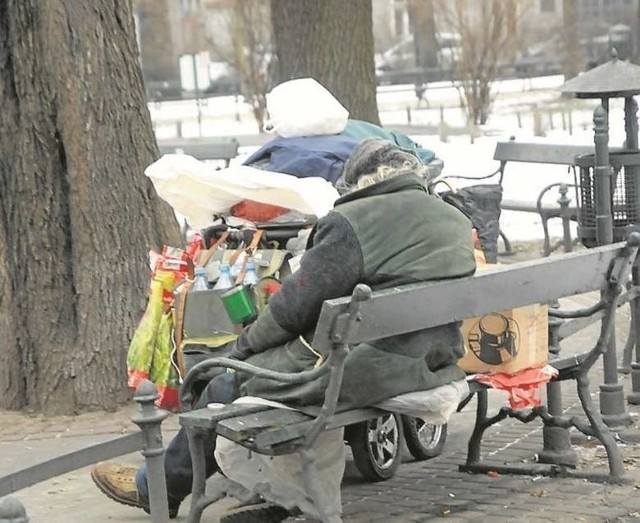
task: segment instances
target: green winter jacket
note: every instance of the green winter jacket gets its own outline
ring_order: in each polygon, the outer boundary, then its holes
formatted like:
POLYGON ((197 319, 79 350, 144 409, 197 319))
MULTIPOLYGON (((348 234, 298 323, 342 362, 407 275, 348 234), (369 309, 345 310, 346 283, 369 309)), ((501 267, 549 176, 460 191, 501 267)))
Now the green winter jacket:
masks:
MULTIPOLYGON (((471 275, 476 270, 471 235, 471 223, 461 212, 426 191, 418 178, 412 175, 402 175, 349 194, 337 200, 333 211, 316 222, 298 271, 283 282, 281 290, 271 297, 267 308, 245 334, 253 355, 245 361, 274 371, 295 372, 312 368, 319 357, 298 338, 302 335, 313 348, 312 336, 324 300, 350 295, 357 283, 366 283, 375 290, 413 282, 449 279, 471 275)), ((429 389, 463 378, 465 373, 455 364, 463 354, 460 322, 352 346, 346 360, 338 410, 367 406, 402 393, 429 389)), ((298 407, 322 404, 328 376, 306 384, 287 384, 239 373, 240 394, 262 397, 298 407)), ((425 308, 438 305, 425 303, 425 308)))

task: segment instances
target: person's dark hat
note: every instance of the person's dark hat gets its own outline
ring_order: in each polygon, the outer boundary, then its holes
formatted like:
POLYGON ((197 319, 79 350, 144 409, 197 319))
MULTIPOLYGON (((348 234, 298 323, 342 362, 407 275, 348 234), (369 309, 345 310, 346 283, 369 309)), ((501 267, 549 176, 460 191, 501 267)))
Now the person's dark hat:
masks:
POLYGON ((389 140, 383 139, 371 138, 363 141, 354 148, 345 165, 342 176, 343 183, 348 186, 356 183, 361 176, 375 173, 379 166, 383 165, 396 168, 404 166, 408 161, 410 165, 423 165, 418 156, 410 150, 402 148, 389 140))

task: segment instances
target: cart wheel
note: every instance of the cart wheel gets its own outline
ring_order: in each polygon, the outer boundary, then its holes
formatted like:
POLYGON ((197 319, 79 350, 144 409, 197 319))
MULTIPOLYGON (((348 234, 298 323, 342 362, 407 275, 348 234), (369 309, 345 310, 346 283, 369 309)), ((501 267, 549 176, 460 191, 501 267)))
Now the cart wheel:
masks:
POLYGON ((425 422, 421 419, 405 415, 402 416, 405 440, 409 451, 416 460, 426 460, 438 456, 442 452, 447 436, 447 424, 437 425, 425 422))
POLYGON ((351 447, 356 467, 364 478, 371 481, 381 481, 392 478, 401 462, 401 445, 403 434, 402 420, 398 414, 389 414, 348 427, 347 438, 351 447))

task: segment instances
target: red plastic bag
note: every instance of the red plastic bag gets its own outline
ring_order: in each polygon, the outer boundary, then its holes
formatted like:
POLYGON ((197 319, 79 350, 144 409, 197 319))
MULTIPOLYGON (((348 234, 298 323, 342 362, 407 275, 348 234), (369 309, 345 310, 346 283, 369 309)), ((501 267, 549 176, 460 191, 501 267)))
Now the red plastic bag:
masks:
POLYGON ((230 212, 232 216, 245 219, 252 222, 263 223, 282 215, 290 211, 290 209, 278 206, 258 202, 251 200, 244 200, 230 208, 230 212))
POLYGON ((474 376, 474 381, 489 385, 494 388, 508 392, 510 406, 515 409, 521 409, 538 406, 542 405, 541 394, 542 387, 558 374, 557 370, 549 365, 548 366, 525 369, 514 374, 501 373, 481 374, 474 376))

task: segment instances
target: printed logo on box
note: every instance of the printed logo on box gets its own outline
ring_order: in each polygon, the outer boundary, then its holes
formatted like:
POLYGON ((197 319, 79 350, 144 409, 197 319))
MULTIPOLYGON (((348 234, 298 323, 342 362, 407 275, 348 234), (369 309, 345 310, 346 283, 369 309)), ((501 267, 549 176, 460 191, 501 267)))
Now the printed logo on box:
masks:
POLYGON ((518 355, 520 335, 518 324, 511 318, 499 313, 493 313, 481 317, 471 328, 467 336, 467 345, 469 349, 482 362, 489 365, 499 365, 513 360, 518 355))

